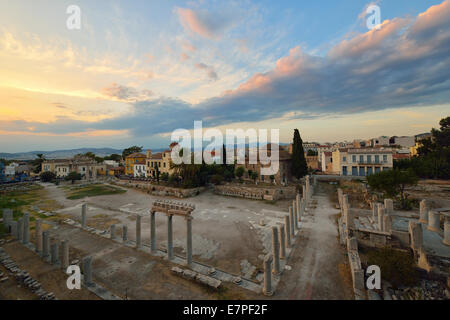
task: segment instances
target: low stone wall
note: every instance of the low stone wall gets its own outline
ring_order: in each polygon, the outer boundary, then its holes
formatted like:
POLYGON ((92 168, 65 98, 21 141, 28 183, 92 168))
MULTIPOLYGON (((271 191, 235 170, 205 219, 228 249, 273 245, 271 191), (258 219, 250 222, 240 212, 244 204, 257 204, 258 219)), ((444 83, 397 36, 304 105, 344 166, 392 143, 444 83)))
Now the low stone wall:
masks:
POLYGON ((176 188, 160 185, 155 185, 145 181, 129 181, 117 180, 111 183, 120 186, 139 189, 144 191, 150 194, 158 196, 170 196, 180 198, 186 198, 193 197, 198 195, 202 192, 205 191, 205 187, 191 188, 190 189, 176 188))
POLYGON ((244 185, 234 184, 227 184, 225 185, 219 185, 214 187, 214 192, 220 195, 245 198, 249 199, 262 200, 266 200, 293 199, 296 197, 296 190, 295 186, 281 187, 253 187, 244 185))
POLYGON ((358 243, 356 238, 347 238, 347 250, 351 272, 355 297, 356 300, 366 300, 366 295, 364 279, 364 271, 362 268, 360 259, 358 251, 358 243))

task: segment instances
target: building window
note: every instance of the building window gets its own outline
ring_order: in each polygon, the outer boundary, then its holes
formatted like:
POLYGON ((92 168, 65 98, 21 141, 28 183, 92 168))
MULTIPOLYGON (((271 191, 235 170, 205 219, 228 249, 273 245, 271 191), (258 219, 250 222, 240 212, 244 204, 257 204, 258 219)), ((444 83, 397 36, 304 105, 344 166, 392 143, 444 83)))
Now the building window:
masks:
POLYGON ((379 163, 379 155, 375 155, 375 163, 379 163))
POLYGON ((387 159, 387 155, 383 155, 383 161, 385 161, 386 163, 387 159))
POLYGON ((369 155, 367 157, 367 162, 370 163, 372 162, 372 157, 373 156, 369 155))
POLYGON ((359 157, 359 162, 362 163, 364 162, 364 157, 365 156, 361 155, 359 157))
POLYGON ((343 160, 344 163, 345 161, 346 163, 347 159, 344 155, 343 160))
POLYGON ((356 160, 356 155, 353 155, 352 158, 352 162, 354 162, 355 164, 356 160))
POLYGON ((164 162, 163 165, 164 168, 166 168, 166 162, 164 162))

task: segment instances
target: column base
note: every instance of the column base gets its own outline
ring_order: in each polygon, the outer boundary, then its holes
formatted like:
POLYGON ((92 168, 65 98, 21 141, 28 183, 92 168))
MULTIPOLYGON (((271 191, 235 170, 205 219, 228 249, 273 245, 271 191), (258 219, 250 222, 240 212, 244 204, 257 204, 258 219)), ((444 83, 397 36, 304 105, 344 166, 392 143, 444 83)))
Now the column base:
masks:
POLYGON ((429 226, 428 225, 427 230, 435 232, 440 232, 441 231, 439 227, 439 229, 437 228, 431 227, 433 226, 429 226))
POLYGON ((448 246, 450 246, 450 241, 449 240, 443 239, 443 244, 444 244, 448 246))
POLYGON ((263 294, 267 296, 273 296, 274 292, 272 291, 267 291, 263 289, 263 294))
POLYGON ((421 219, 419 219, 418 222, 424 224, 428 224, 428 221, 421 219))
POLYGON ((272 270, 272 274, 275 275, 281 275, 281 271, 278 271, 272 270))

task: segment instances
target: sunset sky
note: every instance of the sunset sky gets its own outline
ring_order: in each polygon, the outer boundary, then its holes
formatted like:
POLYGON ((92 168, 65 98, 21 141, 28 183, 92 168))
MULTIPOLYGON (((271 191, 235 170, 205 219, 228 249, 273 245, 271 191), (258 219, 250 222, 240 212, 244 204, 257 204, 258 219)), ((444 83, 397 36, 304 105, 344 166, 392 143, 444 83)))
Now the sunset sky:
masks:
POLYGON ((119 149, 135 144, 154 149, 167 146, 172 131, 179 128, 192 129, 195 120, 203 120, 204 127, 231 128, 279 128, 281 142, 290 142, 295 127, 300 130, 303 140, 325 142, 376 137, 382 135, 412 135, 429 131, 442 118, 450 115, 450 1, 414 0, 375 1, 381 9, 381 29, 367 29, 365 10, 371 3, 357 0, 333 1, 249 1, 176 1, 172 0, 102 1, 61 0, 15 1, 0 0, 0 152, 66 149, 82 147, 111 147, 119 149), (81 9, 81 30, 69 30, 66 26, 68 5, 78 5, 81 9))

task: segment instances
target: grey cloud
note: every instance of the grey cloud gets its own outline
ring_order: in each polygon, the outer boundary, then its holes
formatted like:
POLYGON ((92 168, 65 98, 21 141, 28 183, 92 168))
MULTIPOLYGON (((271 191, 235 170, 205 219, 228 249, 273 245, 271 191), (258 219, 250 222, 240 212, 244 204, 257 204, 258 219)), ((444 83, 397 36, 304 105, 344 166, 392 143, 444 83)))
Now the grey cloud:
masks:
MULTIPOLYGON (((250 122, 285 117, 287 113, 293 118, 309 119, 324 116, 359 113, 393 108, 450 103, 450 30, 448 20, 440 17, 450 9, 450 1, 446 0, 435 9, 405 23, 394 19, 374 33, 357 36, 334 47, 327 56, 319 57, 310 55, 297 48, 292 49, 289 55, 279 60, 274 70, 261 74, 257 74, 239 87, 222 95, 194 105, 172 98, 145 99, 131 103, 133 111, 130 115, 101 121, 95 124, 89 123, 61 121, 36 126, 38 130, 78 131, 95 126, 96 129, 129 129, 135 136, 149 136, 160 133, 170 132, 178 128, 193 128, 193 120, 204 120, 204 126, 224 125, 234 122, 250 122)), ((136 93, 116 88, 112 92, 125 99, 136 93)), ((195 66, 201 70, 210 70, 208 65, 200 63, 195 66)))

